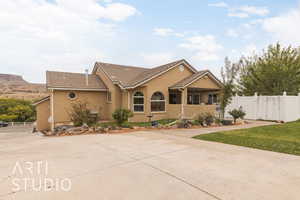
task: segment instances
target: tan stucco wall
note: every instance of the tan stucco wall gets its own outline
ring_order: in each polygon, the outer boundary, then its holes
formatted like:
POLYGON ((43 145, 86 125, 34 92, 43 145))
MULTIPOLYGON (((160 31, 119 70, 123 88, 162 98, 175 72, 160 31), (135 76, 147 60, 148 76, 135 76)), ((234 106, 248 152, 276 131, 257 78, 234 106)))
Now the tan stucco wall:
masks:
POLYGON ((184 116, 185 118, 194 119, 197 115, 206 113, 210 113, 214 115, 216 114, 216 105, 185 105, 184 108, 184 116))
POLYGON ((109 113, 106 105, 106 92, 94 91, 72 91, 76 94, 76 98, 73 100, 69 99, 68 95, 70 91, 57 91, 57 90, 53 92, 53 111, 54 122, 56 125, 62 123, 66 123, 70 122, 69 114, 71 107, 72 103, 81 102, 87 102, 88 106, 89 109, 93 111, 98 111, 100 114, 100 118, 102 119, 106 119, 109 117, 109 113))
POLYGON ((112 119, 112 114, 117 108, 121 108, 124 105, 122 101, 125 98, 123 93, 121 89, 111 81, 103 71, 99 68, 97 72, 96 73, 102 80, 104 82, 108 89, 111 94, 112 100, 111 102, 107 102, 106 100, 106 105, 108 116, 107 114, 107 119, 112 119))
MULTIPOLYGON (((156 120, 166 118, 172 118, 176 116, 178 116, 178 110, 176 106, 180 107, 180 105, 169 105, 169 93, 168 88, 176 83, 180 80, 185 78, 193 74, 193 72, 187 67, 185 67, 184 71, 180 71, 179 68, 180 67, 176 67, 159 76, 144 84, 142 87, 135 90, 133 91, 142 90, 145 96, 145 109, 144 113, 135 113, 133 119, 132 117, 131 121, 146 121, 148 120, 147 116, 151 114, 154 116, 152 120, 156 120), (151 113, 150 100, 153 93, 158 91, 164 94, 166 104, 166 112, 156 113, 151 113), (173 110, 176 109, 176 113, 172 113, 173 110)), ((131 103, 131 109, 132 107, 132 101, 131 103)))
POLYGON ((204 77, 194 82, 190 85, 187 87, 203 88, 215 89, 219 89, 220 87, 211 77, 207 76, 204 77))
POLYGON ((37 130, 39 131, 46 130, 50 130, 50 122, 49 124, 48 120, 50 116, 50 100, 48 100, 41 103, 36 106, 37 118, 37 130))

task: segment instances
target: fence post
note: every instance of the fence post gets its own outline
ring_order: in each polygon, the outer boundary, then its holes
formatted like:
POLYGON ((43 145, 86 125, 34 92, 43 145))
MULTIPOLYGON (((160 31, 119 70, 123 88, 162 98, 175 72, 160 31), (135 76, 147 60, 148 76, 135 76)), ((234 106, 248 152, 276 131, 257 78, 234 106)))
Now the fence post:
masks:
POLYGON ((298 93, 298 117, 300 120, 300 93, 298 93))
POLYGON ((287 121, 286 118, 286 108, 287 104, 286 106, 286 100, 287 92, 285 91, 283 92, 282 101, 282 106, 281 107, 282 111, 281 114, 282 112, 281 121, 285 121, 283 122, 287 121))
POLYGON ((258 94, 256 91, 254 94, 255 107, 255 111, 254 109, 255 115, 254 113, 255 120, 258 120, 258 115, 259 105, 258 98, 258 94))

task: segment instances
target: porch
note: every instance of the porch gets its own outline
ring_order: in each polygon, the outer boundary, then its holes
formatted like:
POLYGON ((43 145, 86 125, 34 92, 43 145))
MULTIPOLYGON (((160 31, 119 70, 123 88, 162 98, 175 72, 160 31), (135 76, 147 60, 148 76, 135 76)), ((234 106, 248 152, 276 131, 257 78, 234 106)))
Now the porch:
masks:
POLYGON ((169 89, 169 101, 168 103, 169 117, 192 118, 196 117, 198 114, 207 112, 214 113, 216 112, 220 91, 220 89, 200 88, 192 87, 188 87, 183 89, 169 89))

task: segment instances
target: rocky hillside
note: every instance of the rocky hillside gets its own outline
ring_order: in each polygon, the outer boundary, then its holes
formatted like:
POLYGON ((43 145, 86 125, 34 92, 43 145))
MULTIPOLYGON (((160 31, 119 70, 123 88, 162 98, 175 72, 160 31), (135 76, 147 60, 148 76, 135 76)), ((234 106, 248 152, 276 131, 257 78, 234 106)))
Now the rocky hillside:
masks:
POLYGON ((40 84, 30 83, 26 81, 22 78, 23 77, 18 75, 4 74, 0 74, 0 98, 15 98, 20 99, 33 100, 47 96, 45 84, 40 84))

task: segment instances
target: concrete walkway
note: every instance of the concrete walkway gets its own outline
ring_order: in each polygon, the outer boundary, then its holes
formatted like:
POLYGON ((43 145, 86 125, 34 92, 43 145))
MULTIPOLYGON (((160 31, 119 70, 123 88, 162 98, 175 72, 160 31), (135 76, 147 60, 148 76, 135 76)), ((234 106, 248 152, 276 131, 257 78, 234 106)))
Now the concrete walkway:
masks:
POLYGON ((70 199, 74 200, 89 199, 124 200, 139 200, 143 199, 156 200, 187 200, 192 199, 199 200, 260 200, 264 199, 277 200, 298 200, 300 195, 300 157, 296 156, 229 145, 198 140, 161 133, 160 131, 125 134, 72 136, 66 137, 45 137, 35 136, 26 132, 0 132, 0 200, 37 200, 70 199), (46 186, 37 182, 35 187, 27 186, 25 192, 24 183, 20 185, 21 189, 15 192, 11 191, 15 186, 12 182, 17 178, 27 178, 31 180, 46 178, 62 180, 67 178, 71 180, 72 186, 69 192, 60 190, 59 184, 50 185, 46 184, 48 190, 34 191, 39 185, 46 186), (35 164, 33 174, 29 173, 23 165, 27 162, 35 163, 39 161, 48 162, 48 174, 39 176, 35 164), (18 161, 22 165, 23 174, 13 174, 13 169, 18 161))

